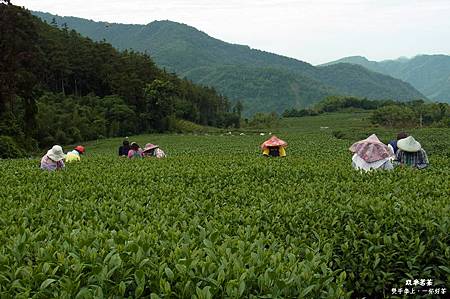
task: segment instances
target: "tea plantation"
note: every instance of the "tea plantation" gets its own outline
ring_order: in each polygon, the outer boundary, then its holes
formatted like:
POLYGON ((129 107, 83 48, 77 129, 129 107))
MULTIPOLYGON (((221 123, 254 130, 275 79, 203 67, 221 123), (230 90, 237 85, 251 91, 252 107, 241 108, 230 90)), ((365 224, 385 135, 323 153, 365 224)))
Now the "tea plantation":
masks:
MULTIPOLYGON (((406 280, 431 279, 434 287, 448 290, 450 284, 450 129, 424 129, 410 130, 428 152, 431 166, 423 171, 402 168, 389 172, 358 173, 351 168, 351 155, 348 150, 351 143, 376 132, 384 142, 395 136, 395 131, 369 127, 360 114, 340 114, 284 120, 279 129, 270 129, 289 143, 287 158, 269 159, 260 156, 258 147, 267 137, 268 130, 231 134, 215 133, 196 135, 153 135, 129 137, 143 146, 146 142, 158 143, 169 156, 161 160, 126 160, 115 156, 122 139, 105 140, 87 144, 87 154, 80 163, 67 165, 64 171, 50 173, 39 170, 39 159, 9 160, 0 161, 0 298, 138 298, 372 298, 395 297, 392 289, 406 288, 406 280)), ((429 294, 418 290, 408 299, 429 294)), ((428 295, 434 298, 447 295, 428 295)))

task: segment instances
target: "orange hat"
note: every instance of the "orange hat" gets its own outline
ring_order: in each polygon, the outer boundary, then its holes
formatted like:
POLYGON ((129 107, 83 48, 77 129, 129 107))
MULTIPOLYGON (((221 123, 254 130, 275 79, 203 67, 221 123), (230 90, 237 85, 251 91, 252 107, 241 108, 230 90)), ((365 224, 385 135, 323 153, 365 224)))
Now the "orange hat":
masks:
POLYGON ((85 150, 85 148, 83 146, 79 145, 80 146, 76 146, 74 149, 78 151, 80 154, 84 154, 85 150))

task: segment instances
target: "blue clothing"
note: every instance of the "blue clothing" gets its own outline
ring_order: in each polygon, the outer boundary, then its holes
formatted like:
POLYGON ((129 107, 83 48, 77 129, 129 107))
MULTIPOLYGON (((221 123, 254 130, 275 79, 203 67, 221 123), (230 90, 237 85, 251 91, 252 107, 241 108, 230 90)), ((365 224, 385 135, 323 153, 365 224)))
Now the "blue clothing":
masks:
POLYGON ((119 149, 119 156, 128 156, 128 153, 130 149, 130 147, 128 146, 122 145, 124 146, 120 146, 119 149))
POLYGON ((397 140, 391 140, 389 143, 389 145, 391 145, 394 151, 394 154, 396 154, 398 150, 397 144, 397 140))

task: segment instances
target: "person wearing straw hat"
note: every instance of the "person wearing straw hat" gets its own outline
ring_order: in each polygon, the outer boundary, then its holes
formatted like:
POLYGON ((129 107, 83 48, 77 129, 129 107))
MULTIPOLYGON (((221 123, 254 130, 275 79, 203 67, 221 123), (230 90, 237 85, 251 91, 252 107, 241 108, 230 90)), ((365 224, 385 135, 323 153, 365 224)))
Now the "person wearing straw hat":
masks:
POLYGON ((133 159, 137 158, 141 158, 143 157, 142 154, 143 153, 141 148, 140 147, 136 142, 132 142, 130 146, 130 150, 128 152, 128 158, 133 159))
POLYGON ((354 154, 352 158, 352 166, 357 170, 369 171, 375 169, 391 170, 394 168, 391 159, 394 155, 391 149, 386 145, 381 142, 375 134, 373 134, 365 139, 357 142, 352 145, 349 149, 354 154))
POLYGON ((83 146, 79 145, 72 150, 73 151, 68 152, 65 158, 65 162, 67 163, 68 162, 81 161, 81 159, 80 155, 82 155, 85 153, 85 149, 83 146))
POLYGON ((402 139, 397 142, 398 150, 396 156, 396 163, 400 165, 404 165, 420 169, 426 168, 429 164, 428 158, 426 152, 422 147, 420 143, 415 140, 411 135, 409 137, 402 139))
POLYGON ((284 157, 286 156, 286 152, 285 148, 286 148, 288 144, 274 135, 272 137, 267 140, 262 144, 261 145, 262 152, 265 157, 284 157))
POLYGON ((150 144, 152 143, 147 143, 143 151, 143 157, 151 157, 162 158, 166 157, 166 155, 163 150, 160 149, 158 145, 150 144))
POLYGON ((65 166, 64 161, 63 161, 66 155, 64 153, 62 147, 58 145, 55 145, 42 157, 40 167, 41 169, 51 171, 60 170, 64 168, 65 166))

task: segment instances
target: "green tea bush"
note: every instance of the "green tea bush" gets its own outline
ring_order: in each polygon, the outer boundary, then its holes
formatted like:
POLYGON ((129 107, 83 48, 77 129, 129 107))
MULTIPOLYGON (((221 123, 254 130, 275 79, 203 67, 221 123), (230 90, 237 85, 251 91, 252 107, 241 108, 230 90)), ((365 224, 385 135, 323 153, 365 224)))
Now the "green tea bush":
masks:
POLYGON ((22 149, 14 140, 14 139, 8 136, 0 136, 0 158, 3 159, 20 158, 25 156, 26 154, 25 153, 22 149))
POLYGON ((263 159, 257 146, 268 136, 249 134, 242 136, 149 135, 130 138, 142 144, 149 142, 158 144, 169 154, 167 159, 132 160, 120 159, 114 155, 121 139, 101 141, 88 147, 90 152, 81 162, 68 165, 64 171, 50 173, 38 170, 38 160, 7 160, 0 163, 2 182, 0 190, 0 297, 69 298, 138 298, 375 298, 392 297, 391 288, 404 286, 408 278, 431 278, 435 285, 448 288, 450 277, 450 187, 450 165, 447 154, 431 150, 432 145, 449 146, 449 129, 435 129, 421 133, 429 137, 419 138, 425 148, 430 150, 430 167, 426 170, 398 169, 390 172, 358 173, 351 168, 348 148, 352 141, 333 138, 329 133, 311 129, 307 132, 286 131, 276 133, 289 143, 286 159, 263 159))

